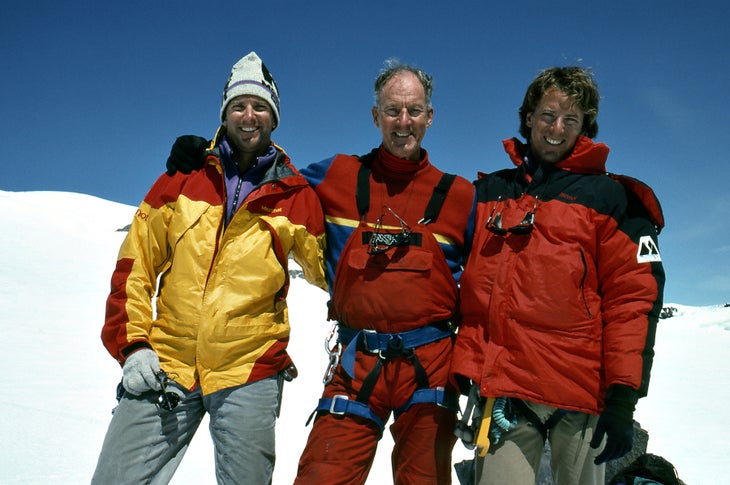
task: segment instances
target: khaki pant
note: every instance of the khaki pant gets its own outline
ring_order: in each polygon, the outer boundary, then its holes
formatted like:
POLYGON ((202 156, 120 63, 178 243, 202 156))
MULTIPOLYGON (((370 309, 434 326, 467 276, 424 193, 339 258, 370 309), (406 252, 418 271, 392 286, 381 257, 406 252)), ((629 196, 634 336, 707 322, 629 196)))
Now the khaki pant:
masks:
MULTIPOLYGON (((491 445, 486 457, 476 459, 476 481, 478 485, 535 485, 545 445, 540 431, 531 424, 522 414, 518 413, 518 423, 514 428, 502 435, 499 443, 491 445)), ((550 464, 555 485, 604 485, 605 465, 596 466, 593 462, 598 450, 591 449, 589 444, 599 416, 571 412, 564 415, 553 428, 548 431, 548 439, 551 450, 551 459, 550 464)), ((544 424, 557 408, 526 402, 544 424)))

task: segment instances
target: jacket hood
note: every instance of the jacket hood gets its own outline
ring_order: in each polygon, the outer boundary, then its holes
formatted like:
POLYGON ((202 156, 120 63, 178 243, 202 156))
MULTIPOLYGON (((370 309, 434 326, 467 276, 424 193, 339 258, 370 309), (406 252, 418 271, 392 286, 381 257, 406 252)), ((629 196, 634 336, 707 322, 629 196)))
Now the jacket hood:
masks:
MULTIPOLYGON (((598 174, 606 172, 606 161, 610 150, 608 146, 603 143, 597 143, 585 136, 580 136, 577 141, 573 150, 569 156, 553 165, 557 168, 571 172, 586 174, 598 174)), ((523 143, 517 138, 503 140, 504 148, 516 166, 522 165, 529 146, 523 143)))
MULTIPOLYGON (((608 146, 603 143, 597 143, 585 136, 580 136, 571 154, 566 158, 553 165, 559 169, 580 174, 606 174, 623 185, 626 190, 635 194, 641 202, 659 233, 665 224, 662 208, 653 190, 641 181, 628 176, 610 173, 606 172, 606 161, 610 150, 608 146)), ((516 166, 524 165, 524 158, 529 146, 516 138, 503 140, 504 148, 516 166)))

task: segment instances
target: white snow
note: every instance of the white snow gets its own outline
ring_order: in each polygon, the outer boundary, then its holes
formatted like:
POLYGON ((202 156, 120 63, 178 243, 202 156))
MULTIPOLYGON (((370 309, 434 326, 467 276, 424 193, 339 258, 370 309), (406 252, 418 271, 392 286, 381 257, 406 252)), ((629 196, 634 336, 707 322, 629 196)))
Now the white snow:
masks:
MULTIPOLYGON (((119 365, 105 352, 100 340, 106 296, 118 249, 126 233, 116 231, 130 222, 136 208, 80 194, 57 192, 0 192, 0 368, 2 372, 0 408, 0 484, 54 484, 89 483, 115 401, 115 388, 121 375, 119 365)), ((695 307, 666 303, 678 309, 677 316, 660 321, 655 349, 656 355, 649 395, 640 401, 635 418, 650 432, 649 451, 670 460, 688 485, 713 484, 724 476, 730 444, 730 416, 724 408, 730 396, 727 354, 730 343, 730 308, 719 306, 695 307)), ((326 293, 294 278, 289 300, 292 325, 291 352, 301 376, 285 387, 282 414, 277 426, 277 461, 274 484, 292 483, 299 456, 311 428, 304 425, 321 392, 326 359, 323 342, 331 327, 325 319, 326 293)), ((204 420, 172 484, 215 484, 211 441, 204 420)), ((368 484, 391 483, 389 456, 392 442, 386 430, 368 484)), ((454 450, 454 463, 471 456, 459 441, 454 450)))

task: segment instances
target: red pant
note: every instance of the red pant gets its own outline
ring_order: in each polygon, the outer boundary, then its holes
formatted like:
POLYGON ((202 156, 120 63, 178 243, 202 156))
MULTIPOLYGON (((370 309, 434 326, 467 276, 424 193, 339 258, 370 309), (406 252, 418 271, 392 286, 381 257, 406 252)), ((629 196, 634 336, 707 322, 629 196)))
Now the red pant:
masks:
MULTIPOLYGON (((374 458, 380 431, 377 425, 370 420, 351 415, 332 415, 325 412, 316 419, 300 461, 296 484, 361 484, 365 482, 374 458)), ((455 415, 452 411, 434 404, 415 404, 397 417, 390 428, 394 443, 392 455, 393 481, 396 485, 417 484, 451 484, 451 451, 456 439, 454 433, 455 415)), ((393 410, 405 405, 417 387, 413 364, 407 358, 398 357, 386 360, 368 403, 373 412, 386 423, 393 410)), ((451 340, 447 338, 418 348, 415 352, 429 379, 429 387, 447 387, 451 340)), ((378 356, 358 352, 355 367, 355 379, 350 379, 340 365, 333 380, 325 389, 323 396, 330 397, 335 394, 347 394, 351 399, 355 399, 365 377, 374 366, 378 356)))

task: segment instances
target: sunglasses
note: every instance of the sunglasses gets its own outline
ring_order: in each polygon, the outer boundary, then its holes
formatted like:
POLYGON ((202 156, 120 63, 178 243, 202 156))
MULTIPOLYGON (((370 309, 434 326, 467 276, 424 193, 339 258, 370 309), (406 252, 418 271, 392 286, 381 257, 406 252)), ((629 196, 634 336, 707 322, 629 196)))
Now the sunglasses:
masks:
POLYGON ((528 234, 533 230, 537 205, 537 202, 540 196, 536 196, 532 210, 527 211, 521 222, 514 226, 505 229, 502 224, 502 212, 497 210, 498 205, 503 201, 502 196, 499 196, 496 203, 491 212, 486 224, 486 228, 492 233, 503 236, 509 233, 516 234, 528 234))
POLYGON ((177 407, 182 397, 177 393, 167 390, 167 386, 171 381, 168 376, 164 371, 161 371, 156 374, 156 378, 160 384, 161 388, 160 394, 157 397, 156 402, 159 407, 167 411, 172 411, 177 407))
POLYGON ((410 226, 388 206, 383 206, 384 211, 377 220, 371 237, 368 246, 367 252, 371 255, 381 254, 394 247, 408 245, 410 242, 412 231, 410 226), (383 228, 382 221, 386 211, 393 215, 398 221, 401 227, 400 233, 393 233, 383 232, 383 228))

